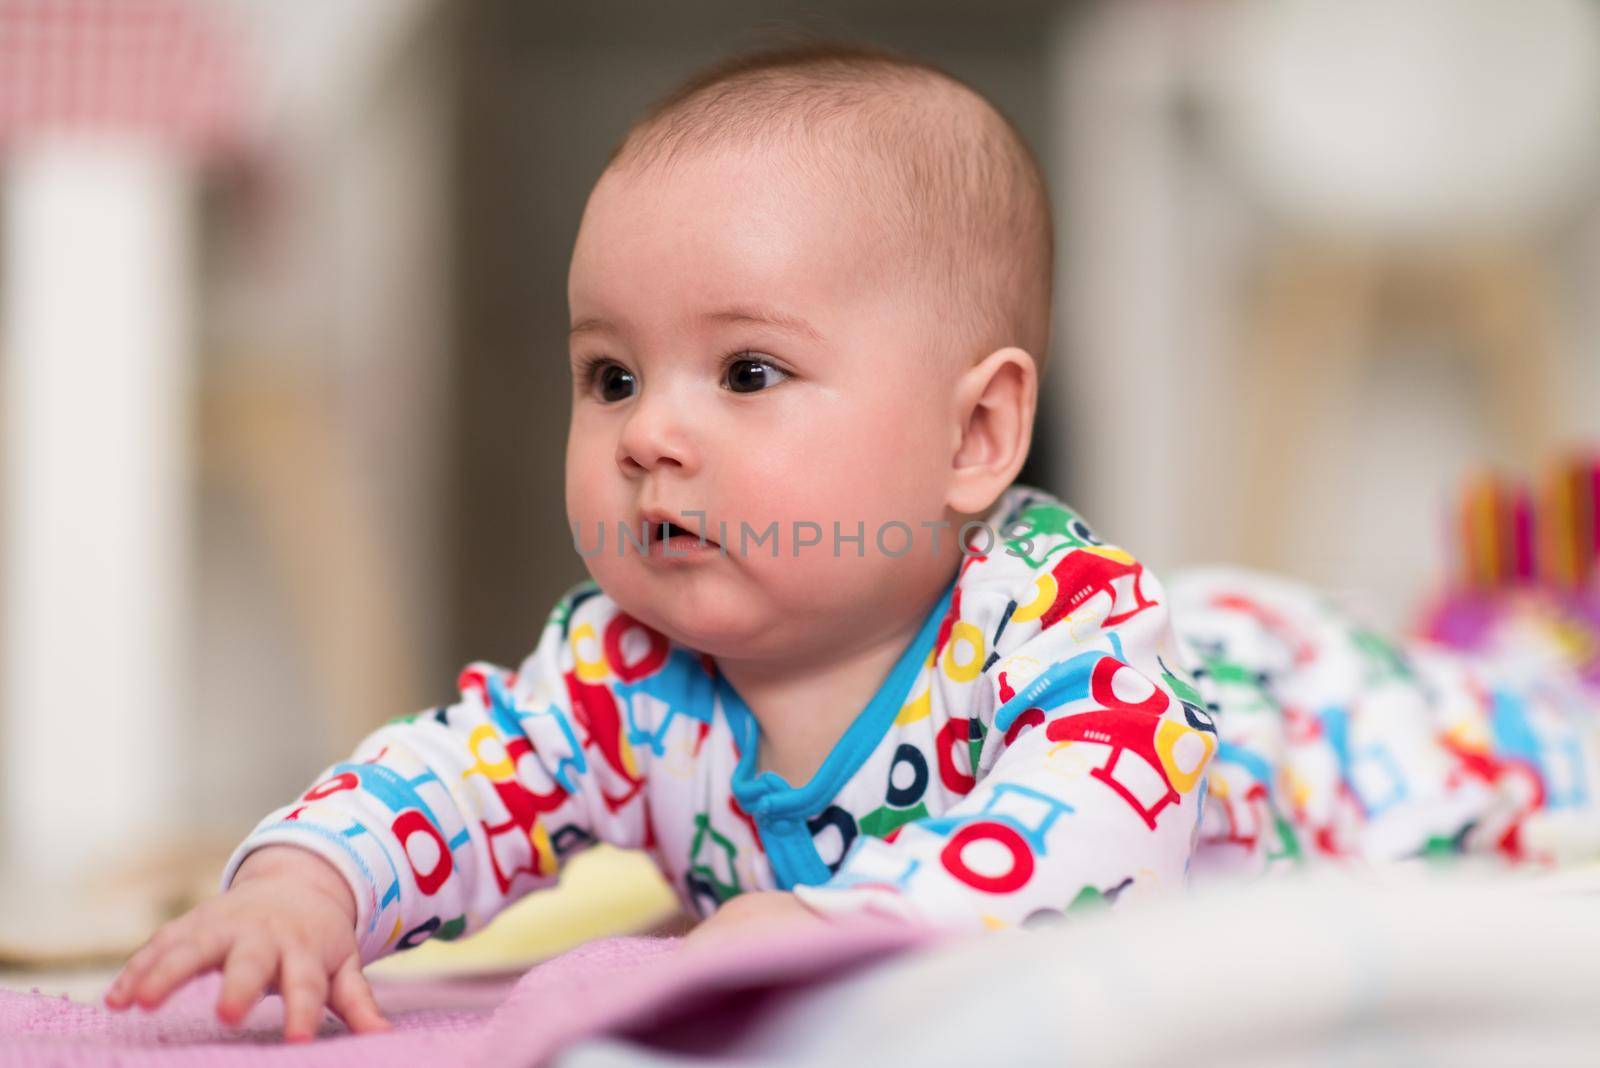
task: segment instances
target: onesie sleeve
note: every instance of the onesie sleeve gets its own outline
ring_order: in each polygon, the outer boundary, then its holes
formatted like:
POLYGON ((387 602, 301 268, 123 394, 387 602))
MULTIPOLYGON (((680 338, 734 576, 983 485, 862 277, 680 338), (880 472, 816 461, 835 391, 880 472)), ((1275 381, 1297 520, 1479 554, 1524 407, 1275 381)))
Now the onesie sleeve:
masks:
MULTIPOLYGON (((1198 829, 1208 766, 1217 748, 1215 727, 1186 672, 1160 582, 1127 552, 1099 541, 1071 511, 1053 504, 1033 515, 1030 543, 1020 557, 975 561, 962 615, 993 636, 990 656, 964 707, 951 707, 951 719, 967 717, 963 763, 951 776, 971 783, 968 792, 942 813, 907 823, 891 838, 858 837, 828 882, 794 891, 814 912, 879 912, 915 921, 976 929, 999 928, 1055 917, 1079 906, 1114 901, 1123 893, 1184 885, 1198 829)), ((1012 555, 1015 539, 991 556, 1012 555)))
POLYGON ((564 593, 546 621, 539 642, 515 672, 485 662, 472 663, 459 674, 455 703, 392 720, 363 739, 350 757, 327 768, 299 799, 264 818, 229 858, 220 883, 226 890, 245 855, 262 846, 284 842, 309 849, 339 868, 358 902, 357 936, 363 963, 434 937, 453 939, 476 930, 518 897, 554 883, 566 858, 599 840, 627 848, 650 845, 642 787, 644 777, 617 696, 604 645, 637 628, 652 646, 664 640, 623 613, 589 581, 564 593))

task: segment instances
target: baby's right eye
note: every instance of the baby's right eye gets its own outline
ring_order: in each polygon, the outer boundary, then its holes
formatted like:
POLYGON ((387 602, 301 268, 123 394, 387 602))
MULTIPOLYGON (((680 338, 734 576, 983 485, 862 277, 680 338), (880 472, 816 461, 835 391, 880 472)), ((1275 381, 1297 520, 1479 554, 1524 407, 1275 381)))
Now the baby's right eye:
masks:
POLYGON ((612 403, 625 399, 636 391, 637 384, 632 372, 619 364, 606 360, 598 359, 590 362, 584 371, 584 378, 589 386, 604 403, 612 403))

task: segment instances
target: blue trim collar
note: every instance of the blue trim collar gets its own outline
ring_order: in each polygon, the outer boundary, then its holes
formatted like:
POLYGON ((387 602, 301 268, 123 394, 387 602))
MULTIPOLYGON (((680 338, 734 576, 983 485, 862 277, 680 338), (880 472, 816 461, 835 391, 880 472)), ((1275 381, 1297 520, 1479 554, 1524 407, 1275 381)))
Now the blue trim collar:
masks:
POLYGON ((886 735, 934 644, 941 623, 952 601, 957 579, 952 579, 870 701, 841 736, 808 783, 796 788, 773 770, 755 774, 760 737, 759 722, 732 685, 718 672, 715 683, 741 752, 732 777, 731 790, 743 809, 760 822, 769 817, 810 817, 824 808, 852 778, 886 735))

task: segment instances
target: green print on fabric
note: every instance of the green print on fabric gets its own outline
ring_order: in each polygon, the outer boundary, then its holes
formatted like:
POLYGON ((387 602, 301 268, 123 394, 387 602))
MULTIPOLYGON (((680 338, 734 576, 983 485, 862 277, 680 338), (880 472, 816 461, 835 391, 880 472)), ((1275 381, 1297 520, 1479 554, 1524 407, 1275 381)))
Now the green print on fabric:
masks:
POLYGON ((1269 863, 1282 860, 1301 865, 1306 859, 1297 835, 1290 821, 1276 811, 1276 806, 1273 806, 1273 818, 1279 842, 1279 849, 1268 853, 1267 858, 1269 863))
POLYGON ((1208 655, 1203 657, 1204 669, 1218 684, 1235 685, 1256 689, 1260 689, 1264 681, 1261 674, 1240 663, 1227 660, 1219 656, 1208 655))
POLYGON ((1358 652, 1362 654, 1368 668, 1367 683, 1374 684, 1385 681, 1412 682, 1414 675, 1404 656, 1396 646, 1379 634, 1365 628, 1353 628, 1350 632, 1350 638, 1358 652))
POLYGON ((1431 863, 1452 863, 1459 857, 1468 852, 1467 837, 1473 827, 1469 825, 1449 835, 1437 834, 1429 837, 1417 854, 1422 859, 1431 863))
POLYGON ((712 890, 720 904, 743 892, 734 863, 738 850, 731 840, 711 827, 709 814, 701 812, 694 816, 695 834, 690 847, 690 866, 688 874, 712 890), (708 847, 721 850, 731 882, 722 882, 715 872, 713 864, 704 859, 708 847))
MULTIPOLYGON (((1229 713, 1258 713, 1279 711, 1278 703, 1266 687, 1266 679, 1264 675, 1240 663, 1226 659, 1219 655, 1201 652, 1202 666, 1194 671, 1197 678, 1209 677, 1217 688, 1236 691, 1235 695, 1222 702, 1229 713)), ((1220 713, 1222 709, 1214 705, 1206 705, 1214 713, 1220 713)))
POLYGON ((1105 909, 1110 904, 1106 896, 1094 886, 1084 886, 1067 906, 1065 911, 1069 913, 1093 912, 1105 909))
POLYGON ((1205 703, 1197 688, 1188 681, 1176 675, 1161 662, 1163 679, 1171 690, 1176 694, 1182 703, 1204 709, 1205 703))
POLYGON ((1092 885, 1084 885, 1063 911, 1067 914, 1099 911, 1112 905, 1123 890, 1133 883, 1133 879, 1129 877, 1107 890, 1102 890, 1092 885))
POLYGON ((975 716, 968 721, 969 766, 973 774, 977 772, 984 741, 987 734, 987 726, 975 716))
POLYGON ((1053 556, 1063 551, 1089 547, 1101 543, 1081 518, 1069 510, 1055 505, 1037 504, 1024 509, 1019 517, 1009 529, 1017 530, 1016 524, 1026 524, 1026 528, 1005 540, 1009 550, 1031 567, 1040 568, 1053 556), (1024 546, 1030 546, 1040 538, 1049 536, 1065 539, 1050 548, 1042 557, 1036 559, 1024 551, 1024 546))
POLYGON ((860 819, 858 826, 861 832, 875 838, 884 838, 898 828, 910 822, 927 817, 929 813, 925 803, 920 801, 911 808, 897 809, 887 805, 881 806, 860 819))

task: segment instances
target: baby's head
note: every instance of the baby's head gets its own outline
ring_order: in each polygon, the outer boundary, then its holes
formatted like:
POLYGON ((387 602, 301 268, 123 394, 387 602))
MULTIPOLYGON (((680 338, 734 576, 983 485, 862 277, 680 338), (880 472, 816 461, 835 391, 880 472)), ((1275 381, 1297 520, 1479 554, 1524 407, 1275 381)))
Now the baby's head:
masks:
POLYGON ((575 244, 569 279, 574 396, 567 457, 567 510, 587 566, 601 588, 638 620, 718 658, 821 658, 892 633, 927 609, 961 563, 956 531, 991 507, 1025 461, 1049 330, 1053 242, 1047 194, 1035 159, 1011 124, 976 92, 935 68, 872 49, 822 44, 783 48, 734 58, 694 76, 636 124, 619 145, 590 196, 575 244), (675 559, 617 538, 655 516, 700 531, 715 545, 675 559))

